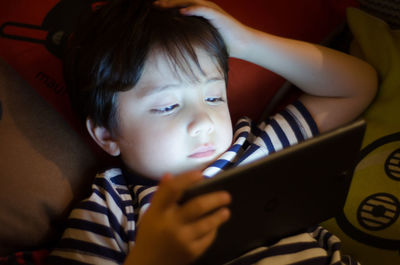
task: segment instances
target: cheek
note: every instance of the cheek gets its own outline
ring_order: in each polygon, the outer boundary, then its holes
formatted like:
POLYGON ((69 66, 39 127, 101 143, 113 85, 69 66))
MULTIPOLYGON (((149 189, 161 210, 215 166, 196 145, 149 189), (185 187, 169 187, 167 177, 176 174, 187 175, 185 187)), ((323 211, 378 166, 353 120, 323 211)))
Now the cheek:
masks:
POLYGON ((225 151, 231 146, 232 142, 233 135, 232 128, 231 124, 229 123, 222 129, 223 131, 222 140, 224 144, 224 151, 225 151))
POLYGON ((153 134, 154 137, 150 138, 152 139, 147 139, 147 149, 151 151, 155 156, 167 156, 173 153, 174 150, 179 142, 179 141, 176 140, 180 137, 179 136, 176 132, 169 130, 167 130, 164 132, 153 134))
POLYGON ((159 126, 156 131, 147 131, 147 133, 142 135, 139 145, 143 148, 136 155, 138 159, 136 161, 132 160, 130 164, 133 169, 147 176, 158 178, 167 171, 174 174, 176 165, 181 165, 181 157, 184 152, 182 142, 182 136, 177 128, 159 126))
POLYGON ((233 133, 231 121, 229 112, 230 111, 226 110, 220 113, 218 124, 218 129, 220 132, 225 142, 229 142, 229 146, 231 142, 232 141, 233 133))
MULTIPOLYGON (((143 130, 139 133, 134 141, 135 141, 138 148, 135 153, 139 160, 143 161, 144 164, 146 160, 147 161, 151 161, 151 163, 165 163, 164 161, 168 158, 173 156, 178 146, 182 139, 178 126, 163 126, 163 124, 158 123, 154 123, 143 128, 143 130)), ((144 123, 143 126, 147 126, 144 123)))
POLYGON ((158 131, 144 130, 141 132, 136 134, 127 141, 125 143, 121 148, 121 157, 124 163, 133 171, 145 176, 152 178, 157 178, 164 173, 163 170, 167 165, 168 159, 174 149, 170 146, 167 139, 168 135, 164 133, 159 133, 158 131))

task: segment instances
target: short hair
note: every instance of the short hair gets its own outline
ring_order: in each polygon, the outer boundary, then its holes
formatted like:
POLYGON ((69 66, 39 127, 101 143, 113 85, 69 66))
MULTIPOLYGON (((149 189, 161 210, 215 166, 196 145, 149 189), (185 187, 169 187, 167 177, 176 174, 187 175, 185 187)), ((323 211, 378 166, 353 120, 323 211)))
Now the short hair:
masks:
POLYGON ((64 75, 72 106, 83 121, 88 117, 97 125, 107 128, 112 132, 118 129, 117 96, 119 92, 130 90, 136 85, 142 74, 145 62, 153 48, 158 48, 169 59, 175 71, 179 70, 191 77, 195 77, 191 62, 195 62, 200 71, 204 74, 199 64, 195 49, 202 49, 214 59, 218 70, 227 82, 228 68, 228 53, 224 41, 216 28, 212 26, 210 22, 201 17, 181 15, 178 9, 162 9, 154 7, 151 0, 112 0, 90 15, 71 37, 64 59, 64 75))

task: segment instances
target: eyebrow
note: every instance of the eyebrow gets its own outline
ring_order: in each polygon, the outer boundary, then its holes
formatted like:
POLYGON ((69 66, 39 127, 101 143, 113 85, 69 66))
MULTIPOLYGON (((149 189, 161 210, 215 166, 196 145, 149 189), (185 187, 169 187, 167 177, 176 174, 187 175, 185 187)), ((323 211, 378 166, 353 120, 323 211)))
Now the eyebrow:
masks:
MULTIPOLYGON (((163 86, 155 87, 146 87, 141 95, 141 97, 143 97, 158 93, 166 90, 171 89, 182 86, 182 83, 178 83, 176 84, 168 84, 163 86)), ((207 84, 218 81, 225 81, 225 79, 221 77, 211 77, 204 82, 204 84, 207 84)))

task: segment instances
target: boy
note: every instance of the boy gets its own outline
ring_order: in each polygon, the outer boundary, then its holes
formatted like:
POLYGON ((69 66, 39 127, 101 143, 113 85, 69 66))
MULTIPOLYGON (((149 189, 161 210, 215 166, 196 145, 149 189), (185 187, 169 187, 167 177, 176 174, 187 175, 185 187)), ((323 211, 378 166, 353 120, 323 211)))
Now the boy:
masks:
MULTIPOLYGON (((119 156, 125 166, 108 170, 98 175, 94 182, 92 195, 81 203, 71 214, 60 245, 52 252, 49 262, 58 264, 189 264, 204 252, 214 239, 219 226, 229 218, 229 194, 223 191, 200 196, 182 205, 176 204, 182 192, 205 176, 210 177, 227 168, 248 162, 353 120, 368 106, 376 92, 376 73, 370 66, 357 59, 329 49, 298 41, 281 38, 246 27, 231 17, 212 2, 197 0, 146 1, 114 0, 99 10, 89 22, 75 34, 66 60, 65 71, 72 102, 86 123, 89 133, 99 146, 112 156, 119 156), (233 135, 227 102, 226 87, 229 55, 263 66, 285 77, 305 92, 297 101, 278 114, 257 126, 246 118, 238 121, 233 135)), ((302 262, 309 264, 340 264, 342 259, 338 247, 338 240, 320 227, 313 231, 285 239, 258 252, 266 263, 283 264, 302 262)), ((243 264, 255 262, 255 254, 234 261, 243 264)))

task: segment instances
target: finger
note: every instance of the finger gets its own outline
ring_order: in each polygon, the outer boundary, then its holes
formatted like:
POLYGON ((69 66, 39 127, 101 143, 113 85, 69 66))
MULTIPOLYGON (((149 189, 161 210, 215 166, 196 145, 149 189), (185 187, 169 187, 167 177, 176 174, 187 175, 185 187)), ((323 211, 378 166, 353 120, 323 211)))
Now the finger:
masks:
POLYGON ((182 7, 200 4, 204 3, 206 1, 192 0, 156 0, 158 1, 154 1, 154 4, 161 7, 166 8, 178 7, 182 7))
POLYGON ((184 190, 191 186, 195 183, 203 179, 203 177, 200 171, 192 171, 190 172, 184 173, 175 177, 170 174, 165 174, 162 178, 158 187, 158 189, 153 198, 152 203, 156 205, 153 207, 162 209, 168 206, 177 202, 184 190))
POLYGON ((154 195, 152 199, 152 204, 153 208, 159 207, 163 207, 165 203, 167 205, 170 198, 170 196, 168 196, 169 190, 167 187, 169 185, 168 182, 172 179, 172 175, 168 173, 167 173, 163 175, 158 186, 157 190, 154 195))
POLYGON ((180 9, 180 13, 184 15, 191 16, 199 16, 209 20, 215 19, 216 16, 218 16, 218 12, 212 8, 208 6, 201 6, 195 5, 197 6, 192 6, 184 7, 180 9))
POLYGON ((199 240, 203 237, 210 233, 214 230, 218 229, 222 224, 229 220, 230 216, 230 211, 228 208, 224 207, 200 219, 189 226, 189 229, 191 229, 191 234, 190 236, 195 240, 199 240))
POLYGON ((206 250, 212 243, 215 239, 217 234, 217 229, 215 229, 211 231, 203 236, 204 237, 199 238, 193 242, 192 241, 191 247, 192 254, 193 252, 197 258, 198 257, 206 251, 206 250))
MULTIPOLYGON (((210 1, 194 0, 159 0, 154 2, 155 5, 162 8, 175 8, 180 7, 179 11, 182 15, 189 16, 199 16, 211 21, 217 20, 221 19, 221 15, 224 16, 229 17, 229 15, 215 3, 210 1)), ((218 25, 213 25, 216 26, 218 29, 218 25)))
POLYGON ((202 16, 206 18, 212 18, 216 9, 220 12, 225 13, 221 8, 214 3, 209 1, 193 0, 159 0, 154 2, 154 6, 155 5, 162 8, 180 8, 180 12, 185 15, 202 16))
POLYGON ((191 222, 217 209, 228 205, 231 201, 231 197, 229 193, 225 191, 219 191, 217 192, 210 193, 196 197, 190 200, 181 206, 180 211, 181 216, 183 222, 191 222))

